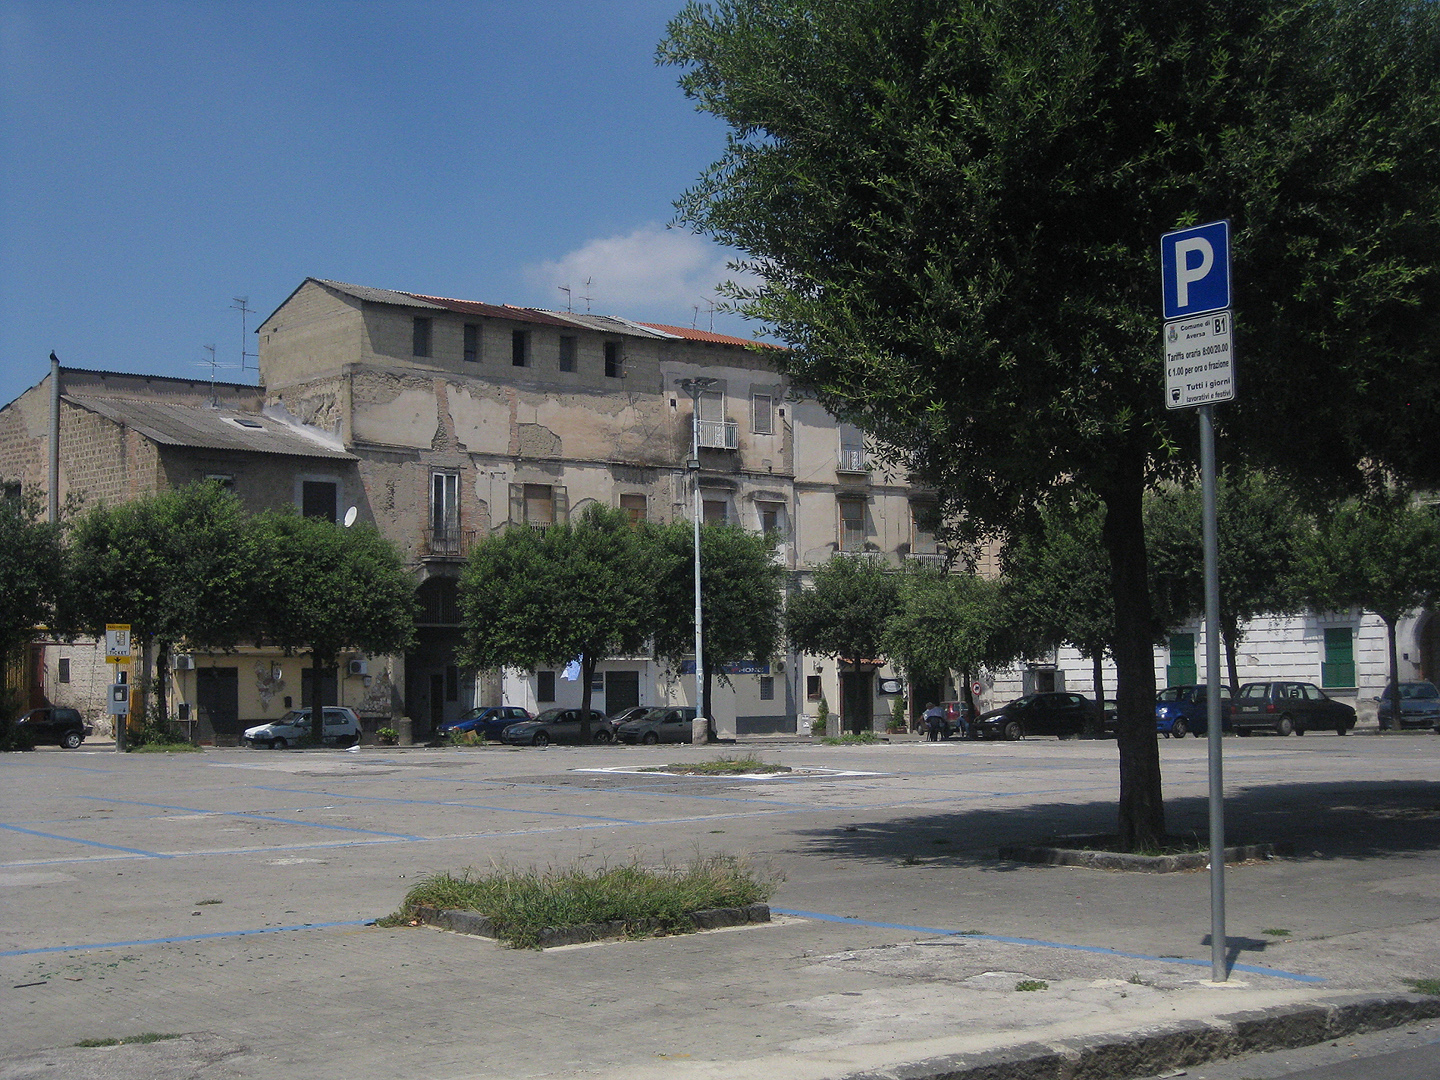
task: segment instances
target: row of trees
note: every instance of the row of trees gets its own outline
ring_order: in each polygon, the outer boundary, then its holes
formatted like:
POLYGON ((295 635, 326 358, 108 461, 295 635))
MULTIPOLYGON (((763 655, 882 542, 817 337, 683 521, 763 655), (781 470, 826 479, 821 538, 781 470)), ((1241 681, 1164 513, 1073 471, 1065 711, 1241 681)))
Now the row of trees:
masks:
MULTIPOLYGON (((1091 661, 1097 693, 1117 632, 1103 532, 1104 510, 1096 498, 1079 496, 1054 500, 1042 510, 1036 530, 1013 537, 1004 553, 1002 577, 991 582, 969 574, 945 574, 920 566, 898 575, 871 561, 839 557, 815 573, 814 587, 792 597, 786 616, 787 637, 798 649, 843 660, 887 657, 917 679, 939 680, 954 671, 967 687, 976 673, 995 671, 1064 643, 1091 661)), ((1399 678, 1394 634, 1399 621, 1440 595, 1440 515, 1401 492, 1386 491, 1315 512, 1275 477, 1248 473, 1222 476, 1216 493, 1221 577, 1220 633, 1231 685, 1238 685, 1237 651, 1249 622, 1260 617, 1357 608, 1376 613, 1388 628, 1390 680, 1399 678)), ((1203 616, 1200 492, 1193 486, 1172 485, 1147 497, 1144 509, 1152 618, 1148 643, 1162 643, 1169 631, 1203 616)))
MULTIPOLYGON (((582 737, 588 740, 592 677, 598 664, 608 657, 637 654, 652 646, 656 656, 678 662, 694 649, 693 584, 694 539, 689 523, 662 525, 632 521, 625 512, 592 503, 570 524, 556 524, 542 531, 521 527, 508 529, 475 545, 461 579, 460 598, 466 645, 463 661, 475 668, 561 666, 578 661, 582 688, 582 737)), ((785 571, 775 558, 776 537, 722 524, 701 529, 703 662, 701 715, 710 715, 712 681, 729 662, 770 659, 781 645, 785 571)))
MULTIPOLYGON (((247 515, 236 498, 214 483, 203 483, 112 506, 97 505, 57 526, 37 521, 34 506, 8 500, 0 509, 0 603, 5 647, 13 648, 43 625, 64 636, 101 633, 107 623, 128 623, 140 656, 136 709, 144 712, 153 686, 159 716, 166 715, 163 682, 152 679, 150 661, 156 655, 163 664, 174 647, 223 652, 244 644, 266 644, 291 653, 310 652, 316 687, 344 650, 385 653, 404 650, 413 638, 414 585, 397 551, 370 525, 345 528, 288 511, 247 515)), ((313 695, 312 733, 319 739, 320 694, 313 695)))

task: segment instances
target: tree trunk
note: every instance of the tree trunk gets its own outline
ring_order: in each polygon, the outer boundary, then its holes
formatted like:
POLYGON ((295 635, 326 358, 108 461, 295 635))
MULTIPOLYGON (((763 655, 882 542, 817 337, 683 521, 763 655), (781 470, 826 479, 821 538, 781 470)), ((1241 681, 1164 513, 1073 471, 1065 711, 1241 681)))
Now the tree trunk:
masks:
POLYGON ((1098 649, 1091 655, 1093 683, 1095 698, 1095 713, 1086 723, 1086 737, 1099 738, 1104 732, 1104 707, 1103 650, 1098 649))
POLYGON ((167 686, 166 685, 169 668, 170 646, 167 641, 161 640, 157 642, 156 654, 157 658, 155 676, 155 696, 157 705, 156 712, 158 722, 168 730, 167 686))
POLYGON ((1124 473, 1099 493, 1106 507, 1103 537, 1110 559, 1115 618, 1115 640, 1112 648, 1117 670, 1117 739, 1119 751, 1119 830, 1122 843, 1132 851, 1160 845, 1166 837, 1157 734, 1154 718, 1155 684, 1152 615, 1147 578, 1142 506, 1144 483, 1139 457, 1123 462, 1124 473))
POLYGON ((582 694, 580 718, 580 739, 582 746, 591 743, 590 716, 593 692, 593 676, 598 663, 598 658, 593 657, 588 653, 582 653, 580 661, 582 684, 582 694))
POLYGON ((1238 676, 1237 657, 1239 633, 1237 629, 1230 628, 1222 631, 1226 654, 1228 679, 1232 692, 1238 692, 1239 685, 1238 676))
POLYGON ((316 651, 312 651, 312 694, 310 732, 311 740, 317 745, 323 744, 323 673, 326 668, 325 661, 329 658, 316 651))

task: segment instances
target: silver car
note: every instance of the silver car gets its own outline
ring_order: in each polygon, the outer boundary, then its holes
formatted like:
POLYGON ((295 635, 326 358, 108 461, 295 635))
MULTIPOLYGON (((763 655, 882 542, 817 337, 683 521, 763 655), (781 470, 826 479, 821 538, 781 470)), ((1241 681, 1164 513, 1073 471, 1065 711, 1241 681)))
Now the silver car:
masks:
MULTIPOLYGON (((311 732, 311 709, 291 710, 277 721, 245 729, 240 742, 246 746, 280 749, 309 740, 311 732)), ((322 744, 333 746, 351 746, 359 741, 361 728, 357 714, 349 707, 323 707, 322 744)))

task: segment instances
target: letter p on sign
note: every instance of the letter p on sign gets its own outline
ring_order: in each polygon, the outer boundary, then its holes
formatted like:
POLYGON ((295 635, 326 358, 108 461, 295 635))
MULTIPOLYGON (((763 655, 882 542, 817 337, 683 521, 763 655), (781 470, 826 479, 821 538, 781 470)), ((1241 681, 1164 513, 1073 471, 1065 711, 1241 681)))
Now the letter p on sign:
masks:
POLYGON ((1181 319, 1230 307, 1229 228, 1226 220, 1165 234, 1161 240, 1162 291, 1164 320, 1181 319))

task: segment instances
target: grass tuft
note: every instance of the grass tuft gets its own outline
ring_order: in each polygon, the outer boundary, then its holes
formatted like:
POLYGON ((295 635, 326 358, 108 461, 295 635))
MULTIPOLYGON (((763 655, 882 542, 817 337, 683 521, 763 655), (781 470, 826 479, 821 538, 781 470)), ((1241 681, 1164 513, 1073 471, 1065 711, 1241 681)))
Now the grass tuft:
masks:
POLYGON ((409 890, 399 910, 378 923, 387 927, 411 923, 419 906, 479 912, 490 919, 500 940, 515 948, 536 948, 541 931, 617 921, 626 924, 627 932, 638 935, 642 921, 657 920, 656 934, 687 932, 693 928, 685 917, 694 911, 741 906, 768 900, 779 880, 759 877, 747 861, 719 855, 695 859, 688 867, 644 868, 636 861, 619 867, 519 869, 497 863, 481 875, 467 869, 458 876, 448 872, 431 875, 409 890))
POLYGON ((1423 994, 1440 996, 1440 978, 1407 979, 1401 980, 1418 993, 1423 994))
POLYGON ((848 733, 840 736, 826 737, 822 741, 827 745, 867 745, 880 743, 881 739, 871 730, 858 733, 848 733))
POLYGON ((646 772, 657 772, 684 775, 730 775, 783 773, 792 771, 790 767, 767 763, 753 754, 738 758, 729 758, 693 763, 681 763, 652 767, 640 770, 646 772))
POLYGON ((121 1038, 97 1038, 83 1039, 73 1045, 77 1047, 88 1048, 105 1047, 121 1045, 145 1044, 182 1038, 181 1034, 169 1033, 159 1033, 149 1032, 121 1038))
POLYGON ((1049 989, 1049 983, 1043 980, 1022 980, 1016 983, 1015 988, 1016 992, 1043 991, 1049 989))
POLYGON ((1266 928, 1261 931, 1265 935, 1277 937, 1290 937, 1292 932, 1289 929, 1276 927, 1266 928))

